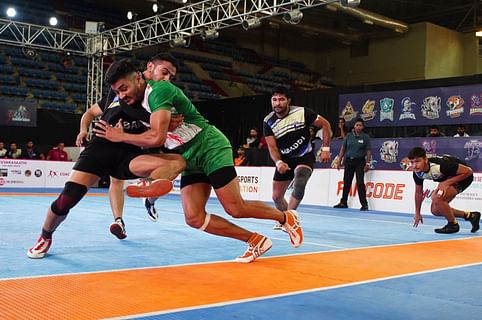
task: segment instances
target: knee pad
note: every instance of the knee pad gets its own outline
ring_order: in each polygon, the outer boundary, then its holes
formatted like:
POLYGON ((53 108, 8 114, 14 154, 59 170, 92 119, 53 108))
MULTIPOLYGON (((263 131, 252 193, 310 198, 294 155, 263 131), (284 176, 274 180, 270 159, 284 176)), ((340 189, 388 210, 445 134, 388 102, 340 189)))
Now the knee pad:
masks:
POLYGON ((64 216, 68 214, 71 208, 73 208, 82 198, 86 194, 87 190, 88 190, 86 186, 79 184, 75 182, 67 181, 62 192, 56 200, 52 203, 51 208, 53 213, 60 216, 64 216))
POLYGON ((209 223, 211 218, 211 214, 207 213, 205 217, 203 225, 198 229, 204 232, 207 227, 209 223))
POLYGON ((301 200, 303 197, 305 192, 305 188, 308 181, 312 173, 312 169, 307 167, 302 166, 295 169, 295 176, 293 182, 293 189, 292 196, 296 199, 301 200))

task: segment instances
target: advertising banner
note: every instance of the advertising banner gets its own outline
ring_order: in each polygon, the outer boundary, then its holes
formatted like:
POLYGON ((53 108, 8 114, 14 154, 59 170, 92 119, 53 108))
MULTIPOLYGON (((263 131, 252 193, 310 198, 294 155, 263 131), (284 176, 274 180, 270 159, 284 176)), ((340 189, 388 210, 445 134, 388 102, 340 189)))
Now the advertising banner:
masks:
POLYGON ((467 86, 459 86, 406 90, 360 93, 339 95, 339 115, 345 119, 348 126, 353 125, 355 119, 359 117, 363 119, 367 127, 410 126, 449 125, 480 123, 482 119, 482 85, 471 85, 467 86))
POLYGON ((12 188, 41 187, 45 187, 45 170, 46 162, 44 161, 23 160, 11 159, 0 159, 0 187, 12 188))
POLYGON ((9 126, 37 127, 37 108, 36 103, 32 101, 11 99, 0 99, 0 125, 9 126))
MULTIPOLYGON (((414 147, 423 147, 426 151, 428 155, 439 155, 448 154, 463 160, 471 167, 474 172, 482 172, 482 136, 475 136, 473 137, 447 137, 405 138, 381 138, 371 139, 372 159, 373 157, 372 169, 391 170, 405 170, 409 169, 407 155, 410 149, 414 147)), ((332 160, 339 152, 342 144, 342 140, 332 140, 331 145, 332 160)), ((322 164, 317 162, 314 167, 323 168, 330 168, 332 164, 322 164)), ((317 141, 315 149, 321 147, 321 143, 317 141)))

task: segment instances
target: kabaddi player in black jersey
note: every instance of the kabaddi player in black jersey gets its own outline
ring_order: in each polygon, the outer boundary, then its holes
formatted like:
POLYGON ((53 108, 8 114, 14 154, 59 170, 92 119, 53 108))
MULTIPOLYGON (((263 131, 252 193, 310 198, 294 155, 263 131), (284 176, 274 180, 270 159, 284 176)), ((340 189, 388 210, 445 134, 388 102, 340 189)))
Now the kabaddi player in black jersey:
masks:
POLYGON ((446 234, 459 232, 460 227, 455 217, 463 218, 472 224, 471 232, 475 232, 479 230, 481 213, 476 211, 463 211, 451 208, 449 204, 457 195, 469 187, 473 180, 473 171, 465 162, 455 157, 447 155, 427 157, 425 150, 419 147, 412 148, 408 155, 413 171, 413 178, 416 184, 415 193, 415 204, 414 227, 417 227, 419 223, 423 223, 423 219, 421 213, 421 206, 423 199, 423 180, 427 179, 439 182, 438 186, 433 190, 432 195, 431 213, 436 216, 442 216, 446 218, 448 222, 444 227, 435 229, 435 233, 442 233, 446 234))
MULTIPOLYGON (((174 179, 185 168, 185 160, 178 154, 147 154, 142 148, 126 143, 112 142, 100 137, 94 136, 92 140, 81 153, 62 192, 49 208, 40 236, 35 245, 26 252, 29 258, 43 258, 50 247, 52 242, 52 234, 66 217, 70 209, 74 207, 86 193, 89 188, 96 183, 105 174, 121 180, 134 179, 140 177, 149 177, 154 170, 158 175, 168 180, 174 179)), ((146 129, 141 119, 145 119, 143 114, 145 111, 140 104, 127 106, 125 102, 119 100, 115 95, 111 94, 100 102, 98 106, 102 114, 101 119, 113 126, 122 126, 123 130, 134 134, 142 133, 146 129)))

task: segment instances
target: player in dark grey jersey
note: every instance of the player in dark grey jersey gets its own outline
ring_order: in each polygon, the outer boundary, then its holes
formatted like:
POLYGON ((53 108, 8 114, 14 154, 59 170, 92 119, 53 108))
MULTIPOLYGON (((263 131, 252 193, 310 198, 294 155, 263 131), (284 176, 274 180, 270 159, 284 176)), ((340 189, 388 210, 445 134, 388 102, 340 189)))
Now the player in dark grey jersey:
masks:
POLYGON ((419 147, 412 148, 408 155, 413 171, 413 178, 416 184, 415 193, 415 204, 414 227, 417 227, 419 223, 423 223, 423 219, 421 213, 421 206, 423 199, 423 180, 428 179, 439 183, 437 187, 433 190, 432 196, 431 213, 436 216, 442 216, 446 218, 448 222, 444 227, 435 229, 435 233, 442 233, 446 234, 459 232, 460 227, 455 217, 463 218, 472 224, 471 232, 475 232, 479 230, 481 213, 476 211, 463 211, 451 208, 449 204, 457 195, 465 190, 473 182, 473 171, 465 162, 455 157, 449 155, 428 157, 424 149, 419 147))

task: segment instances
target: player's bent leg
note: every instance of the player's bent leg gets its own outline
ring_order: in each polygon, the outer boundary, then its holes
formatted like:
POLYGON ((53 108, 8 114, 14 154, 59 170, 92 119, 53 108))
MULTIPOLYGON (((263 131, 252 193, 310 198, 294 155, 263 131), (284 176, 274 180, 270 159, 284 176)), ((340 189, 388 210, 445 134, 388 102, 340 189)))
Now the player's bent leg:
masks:
POLYGON ((194 183, 182 187, 181 192, 182 201, 186 222, 189 226, 214 235, 232 238, 247 242, 248 246, 247 250, 240 256, 236 258, 237 262, 247 263, 251 262, 269 250, 272 245, 271 240, 264 236, 249 231, 240 227, 217 215, 206 213, 205 207, 211 191, 211 186, 206 183, 194 183))
POLYGON ((27 256, 34 259, 43 258, 51 246, 53 233, 56 229, 65 219, 71 208, 73 208, 82 198, 90 187, 96 183, 99 179, 99 177, 89 173, 73 170, 63 190, 56 200, 52 204, 48 209, 46 217, 43 226, 41 234, 34 246, 28 249, 27 256))
POLYGON ((278 221, 286 228, 292 244, 295 248, 300 246, 303 241, 303 232, 297 214, 292 210, 283 212, 260 201, 254 201, 242 199, 239 186, 239 181, 233 166, 231 174, 231 167, 226 167, 212 173, 209 177, 213 184, 216 194, 224 209, 228 214, 235 218, 247 218, 268 219, 278 221), (229 182, 225 182, 234 174, 234 177, 229 182))
MULTIPOLYGON (((273 181, 273 190, 272 199, 274 203, 276 208, 281 211, 286 211, 288 208, 288 203, 285 198, 285 193, 289 186, 291 182, 291 180, 280 181, 274 180, 273 181)), ((280 222, 276 222, 273 228, 275 230, 283 230, 283 226, 280 222)))
POLYGON ((296 209, 303 198, 305 193, 305 189, 309 179, 311 176, 313 170, 309 166, 305 165, 298 165, 295 169, 294 174, 293 187, 293 191, 290 198, 288 209, 296 209))
POLYGON ((456 196, 458 192, 455 188, 451 186, 446 191, 444 194, 433 194, 432 199, 431 210, 432 214, 439 216, 444 216, 448 223, 443 227, 434 229, 435 233, 448 234, 455 233, 459 231, 460 227, 456 219, 454 212, 450 207, 449 202, 456 196))

